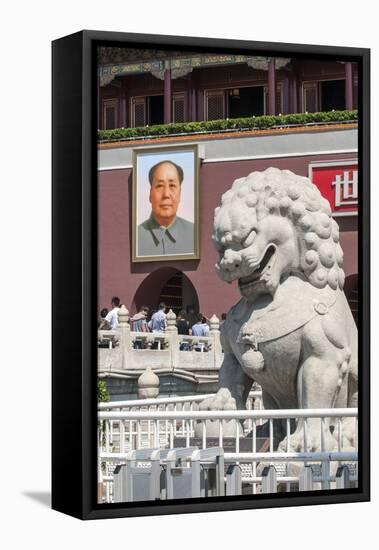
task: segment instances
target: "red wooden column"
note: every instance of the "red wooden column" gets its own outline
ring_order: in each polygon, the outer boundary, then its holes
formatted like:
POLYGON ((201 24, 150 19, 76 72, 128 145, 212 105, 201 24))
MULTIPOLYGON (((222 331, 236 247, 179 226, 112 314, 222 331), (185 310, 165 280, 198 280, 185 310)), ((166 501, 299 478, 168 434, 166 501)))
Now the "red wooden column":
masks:
POLYGON ((300 112, 299 91, 299 83, 301 80, 299 76, 299 70, 298 63, 296 59, 292 59, 291 64, 292 62, 292 76, 290 84, 291 91, 290 94, 290 113, 296 113, 300 112))
POLYGON ((292 106, 291 104, 292 113, 297 113, 298 111, 298 85, 296 76, 295 75, 292 81, 292 106))
POLYGON ((286 114, 290 113, 291 108, 290 103, 290 84, 288 76, 284 78, 283 83, 283 110, 282 114, 286 114))
POLYGON ((101 99, 100 82, 100 78, 98 75, 97 80, 97 129, 102 129, 101 112, 101 103, 102 105, 101 99))
POLYGON ((345 107, 348 111, 353 109, 353 84, 352 63, 350 62, 346 62, 345 65, 345 107))
POLYGON ((275 58, 270 58, 268 65, 268 115, 276 115, 276 85, 275 62, 275 58))
POLYGON ((198 120, 197 116, 196 103, 197 96, 197 92, 195 88, 191 88, 191 112, 190 121, 196 121, 198 120))
POLYGON ((120 95, 120 126, 126 128, 128 125, 128 118, 127 97, 127 93, 126 78, 124 77, 121 82, 120 95))
POLYGON ((164 73, 164 123, 167 124, 172 122, 172 86, 171 73, 171 69, 166 65, 164 73))
POLYGON ((204 98, 204 93, 202 89, 198 89, 197 92, 197 121, 201 121, 205 120, 204 98))

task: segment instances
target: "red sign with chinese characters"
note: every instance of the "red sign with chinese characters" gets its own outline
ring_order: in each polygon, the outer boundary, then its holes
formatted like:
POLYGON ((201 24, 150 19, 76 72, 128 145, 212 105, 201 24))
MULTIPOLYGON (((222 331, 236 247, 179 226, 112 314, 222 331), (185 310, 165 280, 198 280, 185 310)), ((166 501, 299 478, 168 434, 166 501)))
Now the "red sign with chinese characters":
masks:
POLYGON ((309 168, 309 175, 312 182, 317 186, 321 193, 329 202, 333 213, 337 215, 350 214, 357 213, 358 205, 358 167, 356 161, 337 161, 333 162, 327 162, 311 164, 309 168))

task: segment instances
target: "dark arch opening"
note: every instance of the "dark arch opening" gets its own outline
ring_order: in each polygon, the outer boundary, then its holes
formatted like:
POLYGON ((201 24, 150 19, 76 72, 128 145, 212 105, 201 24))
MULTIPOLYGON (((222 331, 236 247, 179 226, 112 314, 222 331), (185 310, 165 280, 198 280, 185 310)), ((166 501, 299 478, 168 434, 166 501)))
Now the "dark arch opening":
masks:
POLYGON ((138 311, 142 306, 148 306, 151 311, 156 310, 159 303, 163 301, 169 309, 172 309, 177 314, 182 308, 188 312, 192 308, 195 314, 199 312, 199 299, 195 288, 189 278, 181 271, 172 267, 162 267, 149 274, 140 285, 135 294, 132 305, 134 311, 138 311))

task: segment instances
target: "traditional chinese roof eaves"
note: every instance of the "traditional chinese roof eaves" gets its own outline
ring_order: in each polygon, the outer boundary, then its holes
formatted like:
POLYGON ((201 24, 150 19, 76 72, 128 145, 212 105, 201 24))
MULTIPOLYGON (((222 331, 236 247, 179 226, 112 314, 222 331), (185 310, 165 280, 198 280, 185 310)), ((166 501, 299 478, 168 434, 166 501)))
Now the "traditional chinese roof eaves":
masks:
POLYGON ((172 51, 152 49, 121 48, 104 47, 100 47, 98 50, 98 65, 111 65, 129 63, 152 61, 161 58, 166 59, 175 57, 186 57, 194 55, 198 55, 194 52, 172 51))
MULTIPOLYGON (((163 56, 156 52, 156 56, 150 59, 136 58, 134 62, 130 61, 121 63, 105 64, 100 63, 98 67, 98 74, 100 82, 100 86, 105 86, 118 76, 124 76, 149 73, 159 79, 163 80, 165 69, 171 68, 171 79, 179 78, 190 73, 195 69, 202 68, 207 68, 217 66, 227 66, 239 64, 246 64, 253 69, 261 71, 267 71, 271 57, 224 54, 193 54, 189 53, 185 54, 181 53, 167 52, 163 56)), ((284 68, 289 69, 291 58, 275 57, 275 67, 279 70, 284 68)))

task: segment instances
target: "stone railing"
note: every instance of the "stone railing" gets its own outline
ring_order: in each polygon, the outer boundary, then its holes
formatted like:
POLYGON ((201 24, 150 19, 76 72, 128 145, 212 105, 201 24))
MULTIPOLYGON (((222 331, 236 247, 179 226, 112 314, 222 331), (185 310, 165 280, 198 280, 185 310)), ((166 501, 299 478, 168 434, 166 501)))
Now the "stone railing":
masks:
POLYGON ((167 315, 167 327, 164 333, 155 332, 147 333, 130 331, 129 311, 123 306, 118 312, 119 322, 118 329, 111 331, 98 331, 98 369, 100 375, 129 376, 135 376, 141 373, 148 367, 162 374, 175 372, 184 376, 190 373, 213 379, 221 365, 223 357, 220 340, 219 320, 214 314, 210 320, 210 328, 208 337, 202 337, 179 335, 176 326, 176 316, 171 309, 167 315))
MULTIPOLYGON (((136 410, 131 406, 128 410, 105 409, 108 404, 101 404, 98 413, 98 480, 101 492, 105 482, 106 502, 112 502, 115 467, 128 462, 134 455, 126 454, 145 450, 156 451, 158 459, 165 453, 177 450, 209 449, 217 447, 223 450, 225 463, 229 465, 239 464, 245 494, 252 494, 282 491, 291 492, 338 489, 352 489, 358 485, 358 449, 354 447, 343 448, 346 425, 343 420, 347 418, 351 419, 356 441, 358 436, 358 410, 354 408, 330 409, 244 410, 225 410, 201 411, 188 407, 159 410, 159 399, 156 406, 142 406, 136 410), (320 431, 320 448, 316 450, 309 445, 308 428, 310 419, 317 419, 320 431), (324 440, 324 422, 327 417, 335 428, 333 435, 336 440, 336 449, 326 450, 324 440), (291 421, 300 418, 302 422, 299 434, 301 443, 296 451, 290 448, 291 421), (274 423, 279 419, 286 427, 286 448, 278 448, 274 435, 274 423), (269 437, 262 436, 258 427, 267 422, 269 427, 269 437), (236 429, 233 436, 225 434, 225 428, 232 421, 236 429), (218 436, 208 434, 215 422, 217 426, 218 436)), ((165 471, 165 463, 161 461, 158 470, 158 489, 161 472, 165 471)))

